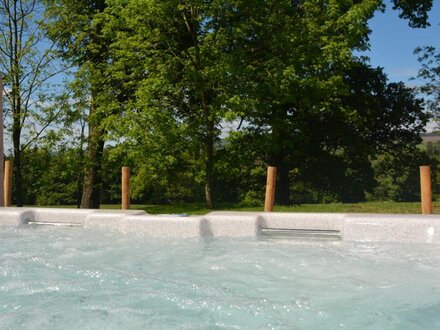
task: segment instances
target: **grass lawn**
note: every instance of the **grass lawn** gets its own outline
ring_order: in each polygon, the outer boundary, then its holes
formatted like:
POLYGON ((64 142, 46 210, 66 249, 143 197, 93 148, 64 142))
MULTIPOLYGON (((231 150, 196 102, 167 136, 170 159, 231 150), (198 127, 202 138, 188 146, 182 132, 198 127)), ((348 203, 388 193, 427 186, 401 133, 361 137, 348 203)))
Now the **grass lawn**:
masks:
MULTIPOLYGON (((283 212, 329 212, 352 213, 381 213, 420 214, 420 203, 416 202, 379 202, 349 203, 345 204, 341 203, 321 204, 306 204, 290 206, 275 206, 274 211, 283 212)), ((148 213, 153 214, 185 213, 190 214, 205 214, 211 211, 204 207, 204 204, 194 203, 187 203, 183 204, 157 205, 132 205, 130 209, 144 210, 148 213)), ((231 204, 218 204, 215 209, 224 211, 228 210, 233 211, 255 211, 259 212, 263 211, 263 206, 257 207, 241 207, 231 204)), ((440 215, 440 202, 433 202, 433 212, 440 215)), ((119 209, 121 205, 102 205, 101 208, 106 209, 119 209)), ((75 207, 73 206, 50 206, 53 207, 75 207)))

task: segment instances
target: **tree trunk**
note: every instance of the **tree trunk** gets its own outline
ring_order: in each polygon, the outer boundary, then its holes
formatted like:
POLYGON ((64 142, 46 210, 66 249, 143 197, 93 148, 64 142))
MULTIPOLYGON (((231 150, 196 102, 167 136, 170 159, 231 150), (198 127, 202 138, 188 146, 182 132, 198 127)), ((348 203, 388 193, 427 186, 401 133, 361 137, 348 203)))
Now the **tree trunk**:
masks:
POLYGON ((206 133, 204 142, 205 146, 205 173, 206 177, 205 184, 205 200, 206 208, 211 209, 213 208, 213 199, 212 195, 213 187, 213 175, 214 153, 214 143, 215 125, 209 110, 207 101, 206 96, 204 91, 200 92, 201 99, 201 103, 206 129, 206 133))
POLYGON ((287 114, 287 110, 283 108, 277 110, 273 113, 274 119, 272 126, 273 141, 274 145, 271 160, 272 164, 277 167, 277 179, 275 199, 276 203, 280 205, 289 205, 290 203, 289 171, 289 167, 286 161, 286 145, 288 136, 288 132, 286 130, 287 114))
POLYGON ((277 187, 276 194, 276 203, 280 205, 289 205, 290 203, 290 197, 289 174, 289 169, 284 162, 282 162, 277 165, 278 179, 276 186, 277 187))
POLYGON ((83 176, 81 171, 80 170, 77 176, 76 190, 75 195, 76 193, 76 204, 77 208, 81 208, 82 200, 82 190, 83 176))
POLYGON ((14 179, 16 190, 16 206, 21 207, 24 205, 21 164, 21 138, 22 120, 21 116, 22 108, 21 89, 20 62, 19 45, 20 47, 21 38, 18 32, 22 32, 19 26, 17 3, 14 3, 12 8, 8 7, 10 15, 12 10, 12 16, 9 17, 12 23, 10 26, 10 38, 9 42, 10 50, 9 58, 10 64, 10 71, 12 79, 12 98, 11 102, 13 119, 12 130, 12 135, 14 154, 14 179))
MULTIPOLYGON (((82 188, 84 177, 82 170, 78 170, 75 195, 76 193, 76 200, 77 208, 81 208, 82 198, 82 188)), ((84 152, 83 148, 84 148, 85 135, 84 133, 85 129, 85 125, 86 124, 82 123, 81 128, 80 142, 78 155, 79 159, 79 165, 78 169, 83 169, 84 163, 84 152)))
POLYGON ((21 164, 21 156, 20 143, 21 127, 19 118, 14 117, 12 137, 13 137, 14 160, 13 165, 14 178, 15 190, 15 198, 17 207, 22 207, 24 204, 22 177, 21 164))
POLYGON ((214 127, 213 129, 214 124, 210 120, 208 127, 208 133, 205 142, 206 155, 205 160, 206 181, 205 184, 205 204, 208 209, 213 209, 213 199, 212 195, 213 187, 213 172, 214 154, 213 137, 214 131, 213 133, 214 127))
MULTIPOLYGON (((207 95, 206 84, 202 76, 200 74, 198 81, 200 89, 200 102, 205 132, 203 143, 205 151, 205 201, 206 206, 209 210, 213 208, 213 199, 212 195, 213 189, 213 177, 214 149, 215 125, 213 118, 213 113, 211 113, 208 105, 209 103, 209 95, 207 95)), ((197 10, 193 5, 189 5, 186 10, 182 10, 182 15, 188 34, 191 38, 195 51, 195 68, 199 73, 203 69, 198 37, 199 25, 197 10)))
POLYGON ((100 174, 101 168, 101 161, 104 147, 103 132, 101 128, 95 124, 89 124, 89 133, 87 151, 83 185, 83 190, 81 202, 81 208, 100 208, 101 186, 100 174))

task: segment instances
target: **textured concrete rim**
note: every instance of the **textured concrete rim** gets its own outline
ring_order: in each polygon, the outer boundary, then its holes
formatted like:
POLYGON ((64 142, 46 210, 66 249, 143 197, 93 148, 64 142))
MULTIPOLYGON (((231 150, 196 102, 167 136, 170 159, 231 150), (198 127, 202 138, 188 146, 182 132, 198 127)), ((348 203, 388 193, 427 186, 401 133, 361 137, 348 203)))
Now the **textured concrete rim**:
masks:
POLYGON ((44 208, 0 208, 0 225, 25 225, 31 223, 48 223, 81 225, 85 228, 103 228, 146 237, 220 237, 255 237, 261 235, 261 228, 286 229, 327 230, 339 231, 342 239, 352 241, 432 243, 440 244, 440 215, 379 214, 335 213, 280 213, 215 211, 202 216, 182 217, 178 215, 150 215, 143 211, 131 210, 91 210, 44 208))

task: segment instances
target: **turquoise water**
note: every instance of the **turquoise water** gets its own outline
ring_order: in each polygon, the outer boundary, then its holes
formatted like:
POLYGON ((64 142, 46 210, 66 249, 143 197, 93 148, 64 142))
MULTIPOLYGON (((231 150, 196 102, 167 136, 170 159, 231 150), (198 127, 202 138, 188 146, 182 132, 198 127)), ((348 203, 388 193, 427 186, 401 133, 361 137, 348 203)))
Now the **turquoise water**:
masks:
POLYGON ((69 228, 23 226, 0 228, 0 329, 253 329, 440 329, 440 247, 432 245, 373 244, 338 242, 310 242, 255 239, 152 239, 109 232, 69 228))

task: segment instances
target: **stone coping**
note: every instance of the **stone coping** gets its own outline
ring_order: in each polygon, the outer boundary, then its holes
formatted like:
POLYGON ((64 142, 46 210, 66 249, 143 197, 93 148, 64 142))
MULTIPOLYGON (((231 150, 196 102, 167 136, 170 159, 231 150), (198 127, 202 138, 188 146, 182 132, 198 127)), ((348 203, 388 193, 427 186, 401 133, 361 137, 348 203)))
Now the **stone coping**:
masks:
POLYGON ((143 211, 129 210, 95 210, 44 208, 0 208, 0 225, 24 225, 34 222, 81 225, 85 228, 103 228, 134 235, 141 235, 147 237, 204 237, 209 236, 216 237, 220 236, 231 237, 255 237, 260 235, 261 228, 282 229, 335 230, 340 232, 342 239, 351 241, 396 242, 409 242, 432 243, 440 244, 440 215, 359 214, 355 213, 280 213, 215 211, 202 216, 183 217, 176 215, 150 215, 143 211))

